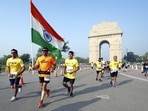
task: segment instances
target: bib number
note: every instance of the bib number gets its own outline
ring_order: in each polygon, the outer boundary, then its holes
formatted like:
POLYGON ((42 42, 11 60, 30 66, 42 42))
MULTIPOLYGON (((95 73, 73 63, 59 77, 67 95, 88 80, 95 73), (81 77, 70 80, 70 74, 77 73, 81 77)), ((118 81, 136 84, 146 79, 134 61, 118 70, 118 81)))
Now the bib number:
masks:
POLYGON ((111 72, 111 73, 116 72, 119 70, 117 69, 113 69, 111 72))
POLYGON ((68 73, 73 72, 73 67, 67 67, 67 70, 66 70, 68 73))
POLYGON ((44 81, 50 81, 50 77, 44 77, 44 81))
POLYGON ((11 78, 14 79, 17 74, 17 72, 12 72, 11 74, 11 78))

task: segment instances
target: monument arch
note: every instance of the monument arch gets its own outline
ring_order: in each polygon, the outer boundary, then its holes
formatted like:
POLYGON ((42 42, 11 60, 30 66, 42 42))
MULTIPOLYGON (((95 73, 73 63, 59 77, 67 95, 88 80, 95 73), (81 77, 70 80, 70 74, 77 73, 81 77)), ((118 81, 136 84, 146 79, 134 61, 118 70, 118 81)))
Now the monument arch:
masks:
POLYGON ((95 62, 99 59, 97 58, 102 58, 101 55, 101 45, 105 43, 107 43, 109 46, 109 60, 111 61, 114 55, 116 55, 117 56, 119 61, 122 61, 122 43, 121 38, 123 34, 120 28, 117 23, 118 22, 103 22, 101 23, 93 26, 93 27, 88 38, 89 38, 89 62, 95 62))

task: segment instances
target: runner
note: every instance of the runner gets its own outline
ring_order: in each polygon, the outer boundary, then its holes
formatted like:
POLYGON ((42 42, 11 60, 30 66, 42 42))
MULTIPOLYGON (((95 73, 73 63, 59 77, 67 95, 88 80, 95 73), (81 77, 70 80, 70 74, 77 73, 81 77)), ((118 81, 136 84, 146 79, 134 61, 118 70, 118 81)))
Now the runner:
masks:
POLYGON ((100 57, 96 63, 95 62, 96 70, 96 81, 100 80, 98 81, 102 82, 101 77, 103 77, 103 64, 101 60, 101 59, 100 57), (99 80, 98 78, 99 76, 99 80))
POLYGON ((117 56, 114 56, 113 58, 113 62, 112 60, 109 65, 110 69, 110 73, 111 79, 110 84, 114 86, 115 88, 116 84, 117 79, 116 81, 117 77, 119 68, 119 62, 117 60, 117 56))
POLYGON ((21 58, 18 57, 18 51, 16 49, 12 49, 11 52, 12 57, 8 58, 6 62, 6 66, 8 67, 6 67, 10 83, 10 85, 13 90, 14 94, 10 100, 11 102, 16 100, 17 93, 18 91, 18 87, 21 92, 21 87, 23 86, 19 85, 20 77, 21 77, 23 72, 24 72, 25 68, 25 66, 21 58))
POLYGON ((148 58, 145 63, 143 65, 143 72, 145 75, 144 74, 145 78, 147 76, 148 68, 148 58))
POLYGON ((64 75, 65 73, 63 80, 63 86, 67 88, 68 92, 72 98, 73 95, 73 91, 74 87, 73 87, 75 80, 76 76, 76 72, 79 70, 79 66, 78 62, 74 57, 74 52, 73 51, 69 51, 68 56, 68 57, 69 58, 65 59, 64 70, 64 75), (69 81, 70 85, 67 84, 69 81))
POLYGON ((30 62, 29 65, 28 70, 29 72, 32 71, 32 62, 30 62))
POLYGON ((92 63, 91 61, 91 69, 93 69, 94 65, 93 61, 92 63))
POLYGON ((50 81, 50 72, 54 70, 55 70, 56 66, 56 62, 54 58, 53 57, 48 55, 48 48, 43 48, 42 51, 42 56, 38 57, 38 58, 35 65, 32 69, 35 70, 39 69, 38 74, 39 72, 39 79, 41 91, 41 96, 40 100, 38 104, 38 108, 44 107, 43 106, 43 102, 45 94, 46 92, 46 97, 49 97, 50 91, 51 90, 47 89, 47 85, 50 81))

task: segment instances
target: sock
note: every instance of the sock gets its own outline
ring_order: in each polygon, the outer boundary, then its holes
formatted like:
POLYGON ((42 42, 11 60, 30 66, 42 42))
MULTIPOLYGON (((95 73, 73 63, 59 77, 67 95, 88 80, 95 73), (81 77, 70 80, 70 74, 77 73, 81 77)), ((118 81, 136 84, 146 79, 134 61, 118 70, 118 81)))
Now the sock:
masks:
POLYGON ((44 98, 45 92, 46 91, 42 90, 41 95, 41 100, 45 99, 44 98))

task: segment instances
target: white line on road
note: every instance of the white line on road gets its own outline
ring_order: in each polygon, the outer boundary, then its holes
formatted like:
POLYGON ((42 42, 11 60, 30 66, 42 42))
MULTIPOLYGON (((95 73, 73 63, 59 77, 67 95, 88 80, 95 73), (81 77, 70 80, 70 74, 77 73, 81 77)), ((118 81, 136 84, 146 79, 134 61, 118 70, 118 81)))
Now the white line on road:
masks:
POLYGON ((131 78, 140 80, 148 82, 148 80, 141 78, 136 77, 122 73, 118 73, 124 76, 130 77, 131 78))
POLYGON ((110 99, 109 95, 100 95, 95 97, 98 97, 96 98, 106 99, 110 99))

